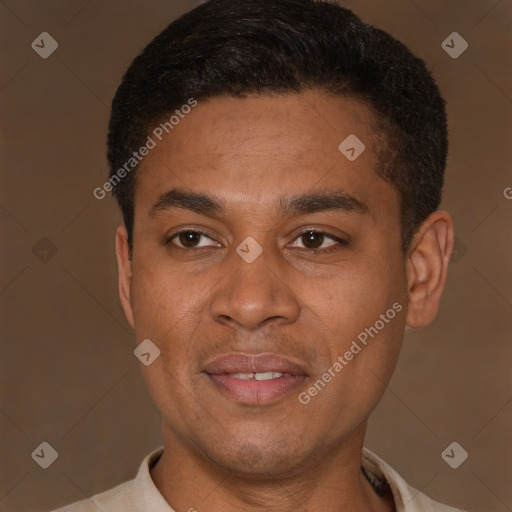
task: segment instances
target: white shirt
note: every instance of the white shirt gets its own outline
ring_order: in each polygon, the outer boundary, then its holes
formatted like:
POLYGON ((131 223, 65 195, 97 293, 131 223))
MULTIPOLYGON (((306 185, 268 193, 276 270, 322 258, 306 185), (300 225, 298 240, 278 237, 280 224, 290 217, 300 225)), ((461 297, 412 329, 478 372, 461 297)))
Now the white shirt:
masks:
MULTIPOLYGON (((150 469, 163 452, 164 447, 160 446, 145 457, 135 478, 85 500, 79 501, 58 509, 52 512, 175 512, 173 508, 167 503, 151 479, 150 469)), ((363 448, 362 457, 362 464, 367 473, 388 483, 394 498, 396 510, 400 512, 464 512, 459 509, 454 508, 435 502, 422 493, 409 486, 397 472, 370 450, 363 448)))

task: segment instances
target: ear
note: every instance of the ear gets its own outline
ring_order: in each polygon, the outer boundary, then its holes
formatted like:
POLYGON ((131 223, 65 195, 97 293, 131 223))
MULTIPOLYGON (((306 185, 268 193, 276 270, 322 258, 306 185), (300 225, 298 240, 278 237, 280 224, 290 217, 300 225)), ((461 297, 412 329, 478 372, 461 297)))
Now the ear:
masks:
POLYGON ((129 253, 128 234, 125 226, 122 224, 116 229, 116 254, 118 266, 118 282, 120 299, 126 318, 133 330, 134 326, 133 310, 131 300, 131 283, 132 275, 131 262, 129 253))
POLYGON ((420 328, 429 325, 437 315, 442 294, 445 284, 454 241, 453 222, 450 216, 447 212, 439 210, 430 215, 421 226, 412 241, 409 255, 406 265, 409 301, 406 322, 406 326, 413 328, 420 328))

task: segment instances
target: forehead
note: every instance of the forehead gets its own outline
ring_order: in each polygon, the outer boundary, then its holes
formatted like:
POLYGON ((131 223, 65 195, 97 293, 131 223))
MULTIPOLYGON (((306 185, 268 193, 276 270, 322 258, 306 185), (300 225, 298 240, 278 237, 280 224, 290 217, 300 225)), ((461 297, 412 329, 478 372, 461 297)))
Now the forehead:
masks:
POLYGON ((334 97, 325 93, 310 90, 299 94, 252 96, 244 98, 218 97, 202 102, 181 118, 169 133, 163 132, 160 139, 150 132, 156 145, 142 161, 137 172, 136 203, 148 208, 161 194, 174 187, 212 194, 226 201, 265 206, 272 196, 281 198, 288 193, 295 195, 316 189, 342 189, 365 202, 369 194, 389 187, 375 172, 378 164, 379 138, 375 132, 372 114, 366 105, 355 99, 334 97))

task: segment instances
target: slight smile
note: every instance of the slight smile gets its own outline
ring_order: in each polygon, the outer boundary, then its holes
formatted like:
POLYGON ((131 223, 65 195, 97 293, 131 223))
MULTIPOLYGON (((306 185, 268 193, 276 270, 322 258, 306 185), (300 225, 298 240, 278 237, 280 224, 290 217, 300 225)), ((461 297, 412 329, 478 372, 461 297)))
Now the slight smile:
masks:
POLYGON ((254 354, 231 353, 216 358, 208 362, 203 370, 217 389, 230 398, 240 403, 250 405, 262 405, 274 403, 295 390, 302 384, 308 376, 303 367, 287 358, 270 353, 254 354))

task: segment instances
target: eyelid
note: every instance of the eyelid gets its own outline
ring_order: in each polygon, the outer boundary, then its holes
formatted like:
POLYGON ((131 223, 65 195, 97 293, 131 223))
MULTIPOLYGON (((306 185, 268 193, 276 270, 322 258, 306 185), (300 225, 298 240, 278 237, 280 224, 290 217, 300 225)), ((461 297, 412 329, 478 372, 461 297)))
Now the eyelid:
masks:
POLYGON ((321 255, 322 254, 327 254, 339 250, 343 247, 348 247, 350 244, 348 237, 342 238, 327 231, 320 229, 310 229, 312 228, 301 231, 293 238, 292 244, 296 243, 299 238, 308 233, 311 232, 322 235, 326 238, 336 243, 324 248, 310 249, 306 247, 296 247, 292 249, 304 251, 309 253, 321 255))
POLYGON ((304 227, 291 234, 294 236, 294 241, 299 237, 310 232, 314 232, 316 233, 325 235, 326 237, 338 242, 344 245, 349 245, 352 240, 350 236, 344 233, 336 234, 332 232, 329 228, 324 228, 316 226, 311 226, 307 227, 304 227))

